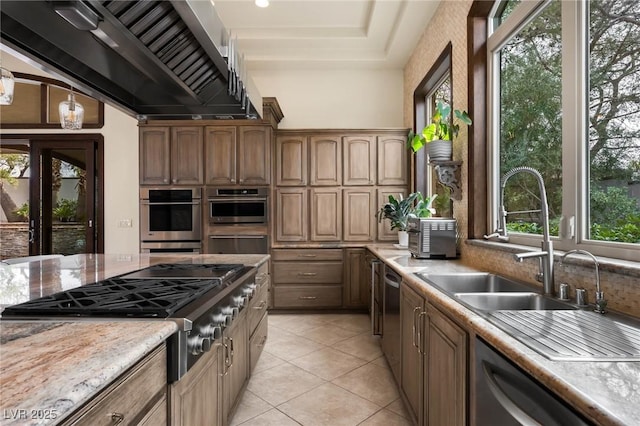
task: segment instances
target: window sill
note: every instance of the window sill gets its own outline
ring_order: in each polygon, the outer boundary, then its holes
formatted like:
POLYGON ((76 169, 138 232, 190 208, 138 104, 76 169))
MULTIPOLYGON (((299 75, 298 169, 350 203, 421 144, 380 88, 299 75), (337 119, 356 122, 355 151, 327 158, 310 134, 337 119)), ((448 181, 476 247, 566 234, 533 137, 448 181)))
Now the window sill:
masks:
MULTIPOLYGON (((598 261, 600 270, 635 277, 640 277, 640 263, 612 258, 596 256, 598 261)), ((519 253, 539 250, 539 248, 516 244, 475 239, 471 240, 466 240, 465 244, 480 247, 492 249, 514 254, 519 253)), ((573 264, 582 266, 593 267, 593 261, 583 256, 570 256, 564 260, 564 264, 573 264)), ((565 252, 560 250, 554 250, 554 257, 555 261, 559 262, 560 258, 565 252)))

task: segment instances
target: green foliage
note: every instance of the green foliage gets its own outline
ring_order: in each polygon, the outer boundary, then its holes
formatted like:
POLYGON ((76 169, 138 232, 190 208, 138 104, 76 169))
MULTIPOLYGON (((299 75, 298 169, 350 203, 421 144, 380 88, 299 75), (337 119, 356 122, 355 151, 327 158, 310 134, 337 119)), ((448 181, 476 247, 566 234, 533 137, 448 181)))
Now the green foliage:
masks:
POLYGON ((61 199, 53 210, 53 215, 61 221, 71 221, 75 219, 76 214, 78 205, 77 200, 65 199, 61 199))
POLYGON ((451 113, 451 106, 441 101, 438 101, 431 123, 427 126, 418 134, 410 132, 408 136, 409 145, 414 152, 416 152, 429 142, 436 140, 451 140, 459 135, 460 123, 464 124, 468 126, 472 124, 472 120, 468 115, 466 111, 454 110, 455 119, 451 122, 449 118, 451 113))
POLYGON ((609 187, 605 189, 591 186, 591 223, 609 223, 624 220, 631 216, 640 216, 640 210, 637 200, 630 197, 625 189, 618 187, 609 187))
POLYGON ((423 196, 420 192, 416 192, 416 205, 413 212, 411 214, 422 218, 426 217, 430 217, 435 211, 432 207, 433 203, 437 197, 437 194, 433 194, 432 196, 428 197, 423 196))
POLYGON ((414 192, 404 199, 401 193, 397 199, 393 195, 389 195, 388 202, 381 207, 376 213, 376 217, 379 223, 385 219, 389 219, 391 223, 391 230, 396 229, 400 231, 406 231, 408 219, 413 216, 422 217, 431 217, 431 206, 437 195, 429 197, 425 197, 419 192, 414 192))
POLYGON ((25 202, 21 207, 15 210, 15 213, 26 221, 29 217, 29 204, 25 202))

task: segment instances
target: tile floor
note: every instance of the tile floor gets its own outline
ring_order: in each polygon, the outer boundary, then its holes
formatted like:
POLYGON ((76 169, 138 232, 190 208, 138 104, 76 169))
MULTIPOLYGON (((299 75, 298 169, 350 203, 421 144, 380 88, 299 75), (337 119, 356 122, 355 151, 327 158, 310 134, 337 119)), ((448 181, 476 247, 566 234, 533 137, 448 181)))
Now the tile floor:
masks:
POLYGON ((411 425, 399 396, 396 384, 381 351, 378 338, 371 336, 368 315, 348 314, 269 314, 268 339, 263 352, 230 425, 275 425, 279 426, 300 425, 329 425, 333 426, 378 425, 411 425))

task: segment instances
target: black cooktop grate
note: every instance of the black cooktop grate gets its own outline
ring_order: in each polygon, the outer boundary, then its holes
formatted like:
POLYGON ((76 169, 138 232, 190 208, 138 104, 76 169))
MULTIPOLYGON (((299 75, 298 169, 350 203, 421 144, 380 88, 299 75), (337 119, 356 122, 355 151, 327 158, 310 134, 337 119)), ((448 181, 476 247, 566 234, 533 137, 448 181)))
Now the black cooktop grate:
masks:
POLYGON ((216 279, 129 279, 113 278, 83 286, 5 308, 1 315, 6 316, 40 315, 55 316, 153 317, 166 318, 207 292, 220 285, 222 280, 216 279))

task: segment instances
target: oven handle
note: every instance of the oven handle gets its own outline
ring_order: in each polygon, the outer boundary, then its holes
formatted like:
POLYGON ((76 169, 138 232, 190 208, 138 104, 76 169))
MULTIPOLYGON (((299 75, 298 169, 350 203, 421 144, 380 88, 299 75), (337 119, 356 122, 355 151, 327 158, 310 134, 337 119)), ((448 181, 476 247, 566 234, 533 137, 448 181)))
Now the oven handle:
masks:
POLYGON ((201 203, 200 201, 188 202, 156 202, 142 201, 141 204, 144 205, 200 205, 201 203))
POLYGON ((217 197, 215 198, 208 198, 209 203, 210 202, 230 202, 228 201, 236 202, 257 201, 267 201, 267 197, 243 197, 239 198, 227 197, 217 197))
POLYGON ((238 236, 232 235, 211 235, 210 234, 209 239, 264 239, 268 237, 264 235, 251 236, 253 235, 236 235, 238 236))

